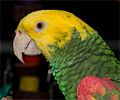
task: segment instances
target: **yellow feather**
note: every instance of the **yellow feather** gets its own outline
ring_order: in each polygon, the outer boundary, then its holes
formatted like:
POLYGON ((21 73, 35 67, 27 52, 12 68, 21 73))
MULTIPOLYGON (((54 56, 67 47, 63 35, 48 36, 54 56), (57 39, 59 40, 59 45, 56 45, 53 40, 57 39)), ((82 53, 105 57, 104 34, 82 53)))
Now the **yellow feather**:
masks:
POLYGON ((36 42, 37 46, 42 52, 48 60, 50 59, 51 55, 49 54, 50 48, 48 48, 48 45, 51 44, 51 45, 55 43, 57 41, 56 37, 57 38, 61 40, 61 42, 58 42, 58 46, 61 47, 69 40, 70 40, 71 34, 71 29, 72 27, 76 27, 76 29, 80 32, 80 36, 82 40, 86 39, 87 35, 87 34, 83 28, 85 26, 92 35, 91 30, 93 30, 93 29, 80 19, 71 13, 65 11, 51 10, 42 10, 40 11, 36 11, 29 14, 21 20, 19 26, 18 24, 17 31, 20 27, 27 34, 36 42), (44 21, 47 25, 47 27, 43 30, 40 32, 35 32, 35 24, 39 21, 44 21), (66 34, 65 38, 63 38, 64 33, 66 34))

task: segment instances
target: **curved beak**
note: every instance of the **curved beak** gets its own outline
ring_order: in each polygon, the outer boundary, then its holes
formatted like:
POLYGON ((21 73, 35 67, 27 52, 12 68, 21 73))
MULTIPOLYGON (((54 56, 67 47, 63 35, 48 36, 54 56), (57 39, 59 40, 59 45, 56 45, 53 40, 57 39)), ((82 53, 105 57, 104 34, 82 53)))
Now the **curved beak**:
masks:
POLYGON ((35 42, 24 32, 23 33, 21 29, 18 29, 16 33, 16 35, 14 39, 13 46, 14 53, 21 62, 24 63, 22 56, 23 52, 25 55, 32 55, 30 56, 35 55, 40 55, 41 53, 41 52, 37 47, 35 42))

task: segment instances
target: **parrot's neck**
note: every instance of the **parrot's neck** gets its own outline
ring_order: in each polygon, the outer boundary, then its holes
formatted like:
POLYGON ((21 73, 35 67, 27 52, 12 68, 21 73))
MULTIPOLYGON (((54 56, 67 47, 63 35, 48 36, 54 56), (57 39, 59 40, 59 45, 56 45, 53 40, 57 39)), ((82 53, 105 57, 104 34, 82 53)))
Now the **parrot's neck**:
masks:
MULTIPOLYGON (((87 40, 81 40, 80 35, 79 37, 79 32, 75 30, 72 34, 71 40, 62 47, 63 48, 55 47, 56 49, 53 56, 50 61, 50 65, 52 68, 52 72, 54 77, 55 75, 55 79, 56 79, 60 89, 64 95, 66 99, 70 100, 71 99, 77 99, 77 87, 82 78, 83 78, 88 75, 92 75, 97 76, 100 68, 98 67, 102 66, 103 63, 99 63, 100 58, 101 59, 100 55, 107 51, 105 49, 104 52, 100 49, 99 49, 96 47, 102 44, 101 48, 107 48, 107 50, 109 50, 109 47, 107 47, 106 43, 100 38, 98 34, 93 32, 93 35, 87 33, 88 35, 86 39, 87 40), (96 64, 98 64, 98 66, 96 69, 96 64), (94 52, 94 56, 93 54, 94 52)), ((113 54, 112 52, 111 55, 113 54)))

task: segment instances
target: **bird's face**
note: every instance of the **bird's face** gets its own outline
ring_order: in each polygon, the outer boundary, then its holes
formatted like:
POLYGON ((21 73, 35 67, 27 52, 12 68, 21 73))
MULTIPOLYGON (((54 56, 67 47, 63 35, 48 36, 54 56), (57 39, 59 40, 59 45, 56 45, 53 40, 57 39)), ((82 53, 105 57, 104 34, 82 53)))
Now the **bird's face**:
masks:
MULTIPOLYGON (((64 11, 52 10, 40 10, 42 11, 37 11, 29 14, 21 20, 15 32, 16 32, 16 34, 13 45, 14 52, 16 56, 17 56, 19 60, 23 62, 22 57, 22 53, 24 53, 26 55, 37 55, 41 53, 42 51, 43 55, 48 59, 46 60, 50 60, 51 55, 49 52, 54 50, 53 48, 49 48, 49 45, 54 45, 56 42, 58 46, 61 47, 66 43, 66 41, 70 40, 71 34, 71 29, 72 27, 76 27, 76 29, 80 31, 84 31, 85 30, 82 30, 81 22, 84 26, 85 23, 83 22, 78 18, 72 14, 68 12, 64 11)), ((86 37, 85 33, 83 36, 80 36, 84 39, 86 37)))
POLYGON ((22 57, 22 53, 24 53, 26 55, 37 55, 41 53, 42 52, 49 61, 51 55, 50 55, 48 46, 49 44, 53 44, 59 40, 61 39, 61 42, 59 42, 59 46, 62 46, 64 44, 65 40, 68 40, 70 36, 69 29, 70 31, 70 26, 66 22, 67 20, 65 19, 68 18, 63 15, 65 14, 62 14, 58 13, 60 11, 47 11, 43 10, 45 11, 37 11, 30 14, 23 18, 20 22, 15 32, 16 32, 16 34, 13 45, 15 55, 17 56, 19 60, 23 62, 22 57), (58 14, 56 14, 57 12, 58 14), (62 17, 66 17, 64 18, 62 17), (63 38, 63 42, 62 40, 63 38))

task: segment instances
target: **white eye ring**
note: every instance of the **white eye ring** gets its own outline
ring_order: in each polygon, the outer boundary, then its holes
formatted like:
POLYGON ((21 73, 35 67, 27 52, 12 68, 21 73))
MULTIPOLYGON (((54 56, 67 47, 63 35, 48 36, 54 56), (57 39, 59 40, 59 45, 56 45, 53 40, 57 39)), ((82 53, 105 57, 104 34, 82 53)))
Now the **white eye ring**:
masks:
POLYGON ((42 21, 38 21, 35 25, 35 30, 36 32, 40 32, 46 28, 47 24, 46 23, 42 21))

